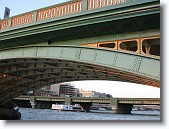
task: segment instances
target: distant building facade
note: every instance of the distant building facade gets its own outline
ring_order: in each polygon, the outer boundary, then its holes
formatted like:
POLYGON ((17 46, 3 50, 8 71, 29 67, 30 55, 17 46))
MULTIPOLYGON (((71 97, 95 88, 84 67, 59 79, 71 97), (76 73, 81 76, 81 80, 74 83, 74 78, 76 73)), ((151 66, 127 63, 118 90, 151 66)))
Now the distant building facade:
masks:
POLYGON ((102 93, 90 90, 82 90, 82 88, 79 92, 81 95, 81 97, 92 97, 103 98, 107 98, 108 97, 106 93, 102 93))
POLYGON ((33 93, 34 91, 33 95, 38 96, 53 96, 51 90, 50 91, 50 86, 47 86, 43 87, 39 89, 34 90, 33 93))
POLYGON ((57 84, 51 85, 51 90, 55 96, 63 96, 76 97, 80 97, 79 93, 79 89, 75 88, 75 86, 70 83, 59 83, 61 84, 57 84))
POLYGON ((51 85, 50 88, 50 89, 53 94, 53 96, 59 96, 60 88, 60 84, 53 84, 55 85, 51 85))
POLYGON ((79 92, 81 95, 81 97, 94 97, 95 93, 95 91, 86 90, 82 90, 82 88, 79 92))
POLYGON ((70 83, 61 83, 60 85, 59 96, 67 96, 72 97, 76 95, 75 91, 76 93, 76 88, 70 83))
POLYGON ((76 97, 89 97, 104 98, 111 98, 112 96, 110 94, 102 93, 90 90, 82 90, 82 89, 80 90, 73 85, 73 84, 67 82, 65 83, 55 84, 53 85, 44 87, 40 89, 35 90, 33 94, 33 95, 38 96, 61 96, 76 97))

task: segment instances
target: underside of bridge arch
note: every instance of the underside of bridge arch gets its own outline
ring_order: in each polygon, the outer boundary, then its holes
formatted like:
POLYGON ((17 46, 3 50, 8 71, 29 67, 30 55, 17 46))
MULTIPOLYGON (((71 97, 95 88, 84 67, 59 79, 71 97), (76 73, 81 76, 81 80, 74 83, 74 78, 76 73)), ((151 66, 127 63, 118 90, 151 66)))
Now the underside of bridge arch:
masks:
MULTIPOLYGON (((121 81, 128 82, 137 83, 154 86, 159 87, 159 83, 153 80, 143 77, 137 76, 133 74, 122 71, 116 69, 112 69, 101 66, 93 65, 91 65, 87 63, 81 63, 73 61, 60 60, 54 59, 38 59, 32 58, 34 59, 19 59, 3 60, 3 62, 1 66, 2 67, 4 72, 0 74, 1 80, 0 79, 1 88, 1 92, 0 96, 11 99, 30 90, 32 90, 53 84, 57 83, 70 81, 89 80, 104 80, 121 81)), ((7 101, 6 99, 5 102, 7 101)))
MULTIPOLYGON (((89 62, 82 62, 75 60, 70 60, 45 57, 22 57, 24 58, 18 57, 20 58, 15 58, 1 59, 0 62, 0 105, 2 105, 9 101, 13 98, 18 96, 31 90, 32 90, 53 84, 64 82, 72 81, 87 80, 104 80, 119 81, 135 83, 153 86, 156 87, 160 87, 159 81, 151 78, 130 72, 126 71, 122 69, 113 68, 98 64, 93 64, 89 62)), ((16 48, 12 53, 14 54, 17 50, 16 48)), ((35 54, 38 55, 38 52, 35 54)))

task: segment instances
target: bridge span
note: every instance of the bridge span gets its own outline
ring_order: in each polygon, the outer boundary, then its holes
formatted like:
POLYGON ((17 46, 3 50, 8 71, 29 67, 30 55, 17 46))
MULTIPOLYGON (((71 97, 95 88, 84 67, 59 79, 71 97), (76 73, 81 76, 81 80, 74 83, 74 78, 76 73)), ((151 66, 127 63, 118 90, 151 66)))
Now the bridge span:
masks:
POLYGON ((11 99, 31 90, 33 90, 45 86, 57 83, 70 81, 85 80, 103 80, 122 81, 136 83, 158 87, 161 85, 159 85, 160 77, 159 78, 160 70, 160 63, 158 58, 156 58, 135 54, 125 52, 121 52, 113 50, 109 50, 94 48, 83 47, 71 46, 41 46, 35 47, 24 47, 13 49, 9 49, 0 51, 1 72, 0 77, 1 78, 0 82, 2 90, 0 92, 0 99, 1 105, 7 102, 11 99))
POLYGON ((132 110, 133 105, 160 105, 160 99, 158 98, 104 98, 86 97, 63 97, 45 96, 19 96, 14 99, 14 101, 21 104, 24 103, 28 106, 26 107, 39 108, 47 108, 51 109, 52 104, 58 103, 61 104, 69 104, 67 105, 74 104, 79 104, 88 112, 90 111, 90 107, 91 107, 93 103, 104 104, 110 104, 110 106, 112 109, 112 113, 125 114, 130 114, 132 110))
POLYGON ((0 20, 0 107, 5 108, 7 103, 14 98, 30 90, 31 90, 56 83, 80 80, 103 80, 122 81, 143 84, 148 86, 152 86, 160 88, 160 5, 159 0, 78 0, 74 0, 40 9, 4 19, 0 20))

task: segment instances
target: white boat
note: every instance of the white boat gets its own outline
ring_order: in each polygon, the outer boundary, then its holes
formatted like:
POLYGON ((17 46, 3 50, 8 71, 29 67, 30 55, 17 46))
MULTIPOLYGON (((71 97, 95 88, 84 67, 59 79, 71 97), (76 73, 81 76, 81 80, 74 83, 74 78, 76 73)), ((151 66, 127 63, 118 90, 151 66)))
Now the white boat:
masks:
POLYGON ((106 109, 104 108, 99 108, 100 111, 106 111, 106 109))
POLYGON ((85 112, 85 111, 79 104, 71 105, 64 105, 52 104, 52 105, 51 109, 54 110, 67 111, 80 112, 85 112))

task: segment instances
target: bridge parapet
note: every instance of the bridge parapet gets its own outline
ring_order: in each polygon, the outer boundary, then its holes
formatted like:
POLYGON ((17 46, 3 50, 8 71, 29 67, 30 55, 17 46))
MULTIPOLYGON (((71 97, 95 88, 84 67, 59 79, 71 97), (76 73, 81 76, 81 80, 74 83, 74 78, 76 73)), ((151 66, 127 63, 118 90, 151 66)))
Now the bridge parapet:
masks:
POLYGON ((107 6, 115 5, 116 4, 120 4, 126 2, 126 0, 88 0, 88 10, 99 8, 107 6))
MULTIPOLYGON (((15 27, 20 26, 27 24, 31 24, 33 22, 38 22, 40 21, 49 19, 62 16, 84 11, 89 10, 90 10, 107 6, 109 6, 124 3, 127 1, 127 0, 74 0, 66 2, 63 3, 48 7, 33 11, 19 15, 9 18, 5 19, 0 22, 0 30, 4 30, 15 27)), ((129 1, 131 0, 128 0, 129 1)))
POLYGON ((160 99, 158 98, 147 98, 149 99, 145 98, 140 98, 142 99, 136 98, 126 98, 128 99, 123 98, 121 99, 119 99, 118 102, 120 104, 127 104, 142 105, 160 105, 160 99))

